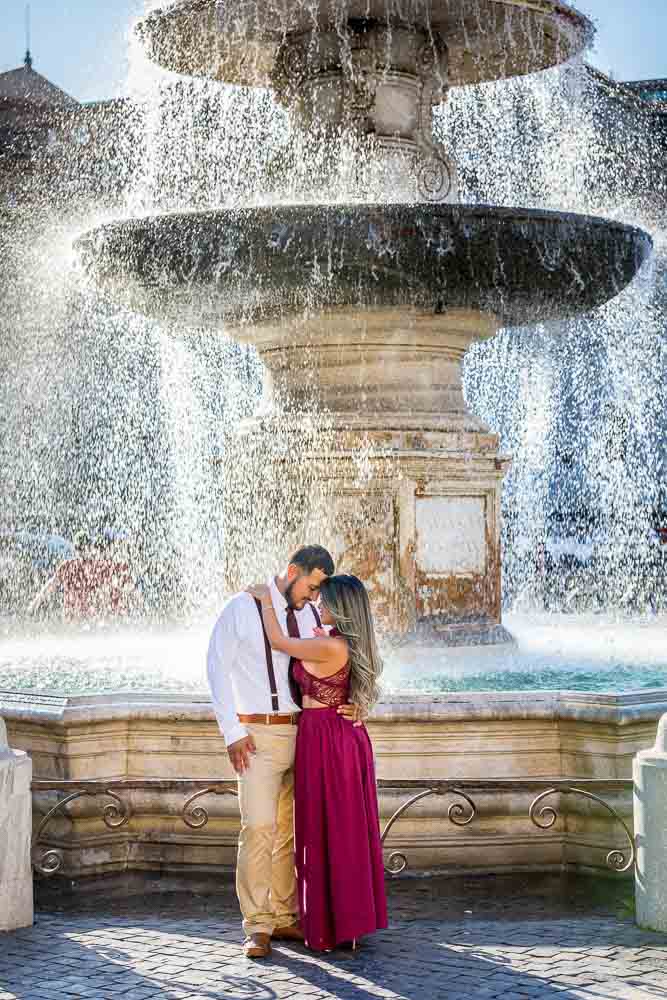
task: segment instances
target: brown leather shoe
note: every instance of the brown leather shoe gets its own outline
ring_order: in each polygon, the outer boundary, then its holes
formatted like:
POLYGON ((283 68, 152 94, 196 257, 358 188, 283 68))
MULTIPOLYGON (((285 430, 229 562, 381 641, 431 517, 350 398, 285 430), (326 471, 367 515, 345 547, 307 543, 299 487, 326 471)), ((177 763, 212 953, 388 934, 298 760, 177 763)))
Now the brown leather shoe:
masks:
POLYGON ((245 939, 243 946, 244 955, 248 958, 267 958, 271 953, 271 946, 270 935, 267 933, 253 933, 245 939))
POLYGON ((272 934, 272 938, 275 940, 290 940, 302 942, 304 941, 304 934, 298 924, 295 924, 275 929, 272 934))

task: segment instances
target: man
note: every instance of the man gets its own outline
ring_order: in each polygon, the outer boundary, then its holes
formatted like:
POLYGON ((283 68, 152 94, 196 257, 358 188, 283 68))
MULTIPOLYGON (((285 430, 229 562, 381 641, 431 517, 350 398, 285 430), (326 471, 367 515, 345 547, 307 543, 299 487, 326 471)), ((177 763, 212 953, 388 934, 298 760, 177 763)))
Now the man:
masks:
POLYGON ((78 620, 110 615, 116 616, 128 613, 134 586, 127 563, 110 558, 111 541, 104 536, 95 542, 84 532, 78 532, 75 538, 76 556, 60 564, 53 576, 36 596, 29 606, 29 613, 35 613, 58 589, 62 591, 64 617, 69 620, 78 620))
MULTIPOLYGON (((289 656, 272 650, 265 641, 261 613, 249 593, 238 593, 228 602, 214 628, 209 645, 207 666, 214 710, 227 747, 229 758, 238 776, 241 830, 239 839, 236 884, 246 938, 243 951, 248 958, 263 958, 271 954, 270 938, 304 940, 298 922, 293 833, 293 769, 299 708, 293 699, 289 684, 289 656)), ((334 572, 333 558, 322 546, 306 546, 294 553, 286 570, 269 582, 274 609, 285 634, 311 638, 319 622, 311 602, 317 599, 321 582, 334 572)), ((342 706, 341 713, 355 722, 359 716, 355 705, 342 706)))

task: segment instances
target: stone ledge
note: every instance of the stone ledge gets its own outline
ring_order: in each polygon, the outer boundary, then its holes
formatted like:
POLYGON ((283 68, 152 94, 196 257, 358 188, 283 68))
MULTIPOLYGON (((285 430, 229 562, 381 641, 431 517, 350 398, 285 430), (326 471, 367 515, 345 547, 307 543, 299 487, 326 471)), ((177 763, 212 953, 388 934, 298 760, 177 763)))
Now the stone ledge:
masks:
MULTIPOLYGON (((370 715, 370 724, 417 722, 534 719, 587 721, 620 725, 644 721, 657 721, 667 710, 667 688, 628 692, 526 691, 452 693, 439 695, 396 694, 381 700, 370 715)), ((0 691, 0 713, 9 720, 65 726, 121 720, 191 721, 216 721, 209 698, 205 693, 127 692, 82 696, 56 696, 37 693, 0 691)))
MULTIPOLYGON (((431 868, 449 864, 452 850, 441 841, 444 833, 456 840, 456 864, 476 870, 525 863, 526 821, 517 812, 527 808, 524 780, 546 782, 606 779, 619 815, 628 817, 629 785, 616 788, 619 779, 628 784, 633 755, 654 743, 657 720, 667 707, 667 690, 619 694, 558 691, 471 693, 444 695, 398 695, 380 702, 368 723, 381 779, 380 808, 385 821, 397 809, 396 782, 479 782, 489 789, 479 793, 480 827, 451 830, 440 801, 425 800, 399 822, 399 835, 425 844, 413 856, 418 868, 431 868), (511 849, 485 842, 492 829, 493 837, 521 839, 511 849), (514 785, 504 803, 488 783, 504 782, 514 785)), ((136 692, 60 699, 45 712, 31 710, 27 696, 6 711, 11 743, 32 755, 36 779, 46 781, 167 782, 154 796, 138 790, 133 795, 137 811, 124 831, 113 832, 91 816, 88 804, 74 803, 65 820, 54 822, 53 835, 72 841, 88 837, 88 859, 71 857, 72 877, 127 859, 126 832, 141 838, 131 846, 141 864, 212 866, 233 861, 237 822, 234 802, 210 800, 211 834, 231 840, 220 857, 213 846, 181 829, 173 788, 185 775, 199 782, 234 778, 207 695, 136 692)), ((596 843, 616 844, 618 820, 572 801, 565 806, 574 842, 566 849, 577 866, 596 864, 600 856, 596 843)), ((564 860, 553 843, 533 832, 530 863, 549 865, 564 860)), ((49 794, 42 788, 36 791, 36 809, 41 810, 49 794)), ((393 828, 387 847, 393 848, 393 828)))

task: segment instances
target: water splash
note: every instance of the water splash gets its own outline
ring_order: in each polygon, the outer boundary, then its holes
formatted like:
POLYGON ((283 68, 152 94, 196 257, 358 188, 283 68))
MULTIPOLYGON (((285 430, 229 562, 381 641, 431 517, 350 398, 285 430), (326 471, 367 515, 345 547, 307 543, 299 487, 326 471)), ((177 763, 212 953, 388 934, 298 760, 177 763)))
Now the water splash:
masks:
MULTIPOLYGON (((103 218, 251 204, 400 200, 406 196, 370 147, 342 134, 323 143, 294 129, 287 114, 264 89, 224 88, 212 81, 177 79, 149 64, 137 46, 131 57, 131 101, 123 113, 136 124, 136 148, 119 159, 127 164, 120 207, 84 208, 65 224, 52 217, 40 241, 33 230, 13 238, 2 327, 2 432, 3 528, 71 536, 80 527, 121 532, 142 589, 145 613, 198 617, 220 604, 232 575, 257 578, 309 533, 327 537, 327 495, 311 463, 289 488, 277 469, 293 454, 295 428, 273 416, 263 442, 236 433, 259 403, 261 374, 255 352, 214 336, 163 329, 90 295, 71 268, 67 248, 72 237, 103 218)), ((514 463, 504 493, 505 602, 569 609, 583 608, 642 609, 660 604, 662 557, 650 540, 655 513, 667 505, 664 489, 665 336, 664 257, 662 252, 634 285, 594 314, 569 323, 508 331, 471 351, 466 367, 466 392, 473 410, 499 431, 514 463), (595 549, 595 564, 554 556, 559 538, 574 536, 595 549)), ((455 90, 437 119, 437 130, 457 157, 463 200, 590 212, 646 226, 661 245, 665 182, 662 126, 636 103, 623 102, 577 61, 531 77, 455 90)), ((46 572, 12 551, 5 574, 2 612, 19 616, 46 572)), ((297 431, 301 456, 326 455, 327 421, 306 414, 297 431)), ((359 475, 368 475, 376 457, 360 449, 359 475)))

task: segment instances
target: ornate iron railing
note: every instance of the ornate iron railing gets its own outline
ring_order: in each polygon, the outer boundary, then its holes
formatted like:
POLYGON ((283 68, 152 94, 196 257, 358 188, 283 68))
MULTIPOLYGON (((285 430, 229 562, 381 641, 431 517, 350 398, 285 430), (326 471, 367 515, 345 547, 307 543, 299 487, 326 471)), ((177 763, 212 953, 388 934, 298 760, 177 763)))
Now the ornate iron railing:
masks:
MULTIPOLYGON (((548 798, 554 795, 580 796, 603 807, 623 829, 628 844, 624 852, 615 847, 606 854, 606 866, 617 873, 627 872, 634 866, 636 853, 634 836, 622 816, 596 792, 632 792, 633 780, 610 779, 552 780, 520 779, 466 780, 462 781, 415 779, 411 780, 385 780, 377 783, 384 789, 417 790, 393 814, 382 831, 383 846, 395 822, 417 802, 431 795, 449 795, 464 800, 465 805, 459 801, 452 802, 447 811, 449 821, 459 827, 468 825, 476 818, 478 809, 470 793, 486 793, 539 792, 533 798, 528 810, 528 818, 535 827, 544 830, 552 828, 558 819, 558 811, 553 805, 541 805, 548 798)), ((393 851, 388 858, 384 869, 391 874, 399 874, 408 866, 407 858, 400 851, 393 851)))
MULTIPOLYGON (((623 830, 627 845, 624 851, 614 847, 606 854, 606 867, 618 873, 628 872, 635 864, 635 841, 632 833, 622 816, 598 793, 632 792, 632 781, 616 779, 546 780, 522 779, 462 780, 436 779, 379 779, 379 790, 411 793, 388 820, 381 834, 383 847, 395 823, 418 802, 430 796, 451 796, 454 800, 447 809, 447 819, 458 828, 470 825, 479 813, 472 795, 476 793, 532 793, 533 797, 526 818, 540 830, 551 829, 558 820, 558 810, 554 805, 542 803, 552 796, 578 796, 601 807, 610 814, 623 830)), ((43 845, 46 829, 56 814, 66 815, 64 811, 73 802, 84 797, 100 799, 100 815, 107 827, 117 829, 128 824, 132 814, 130 802, 121 794, 135 790, 187 793, 178 814, 190 829, 202 829, 209 822, 209 814, 204 804, 193 805, 206 795, 237 795, 235 780, 195 779, 127 779, 68 781, 33 780, 33 792, 66 792, 45 814, 34 833, 32 845, 32 863, 36 871, 45 876, 53 875, 62 869, 64 861, 63 850, 43 845)), ((388 874, 398 875, 408 867, 408 860, 402 852, 392 851, 384 865, 388 874)))

